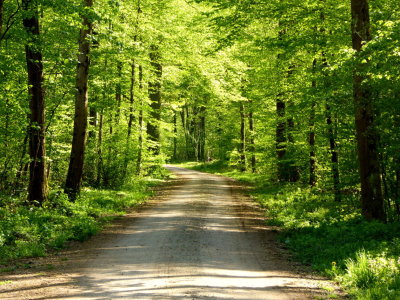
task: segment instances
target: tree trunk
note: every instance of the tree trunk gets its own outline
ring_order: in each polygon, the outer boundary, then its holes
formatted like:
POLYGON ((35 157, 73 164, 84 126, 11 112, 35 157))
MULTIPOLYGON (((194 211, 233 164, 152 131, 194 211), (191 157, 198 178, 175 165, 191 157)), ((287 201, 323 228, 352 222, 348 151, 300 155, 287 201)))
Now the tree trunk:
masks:
POLYGON ((339 161, 336 142, 335 137, 332 118, 330 105, 326 102, 326 120, 328 127, 328 134, 330 150, 331 160, 331 167, 333 179, 333 184, 335 199, 336 203, 341 201, 340 180, 339 165, 339 161))
POLYGON ((176 161, 177 159, 177 113, 178 112, 174 111, 173 124, 174 122, 174 130, 173 147, 174 145, 173 152, 173 160, 176 161))
POLYGON ((249 150, 251 154, 251 168, 253 173, 257 172, 256 171, 256 165, 255 146, 255 137, 254 124, 253 111, 252 102, 251 105, 248 118, 249 120, 249 133, 250 137, 249 142, 249 150))
MULTIPOLYGON (((315 144, 316 140, 315 127, 315 117, 316 111, 315 113, 316 102, 314 98, 312 98, 311 103, 311 108, 309 120, 309 146, 310 150, 309 161, 309 185, 313 187, 314 185, 315 187, 317 179, 316 176, 316 159, 315 144)), ((312 65, 313 74, 315 74, 315 72, 317 61, 315 58, 312 65)), ((315 79, 313 79, 312 82, 312 88, 315 90, 317 87, 317 83, 315 79)))
POLYGON ((0 36, 2 36, 3 28, 3 20, 4 4, 4 0, 0 0, 0 36))
POLYGON ((287 143, 286 136, 286 127, 285 110, 286 106, 284 101, 279 97, 276 100, 277 125, 276 126, 276 146, 278 177, 278 181, 288 181, 285 161, 287 143))
POLYGON ((103 110, 101 110, 99 118, 99 123, 97 149, 97 157, 98 155, 97 162, 97 173, 96 184, 99 188, 102 182, 103 166, 103 155, 102 151, 103 133, 103 110))
MULTIPOLYGON (((137 164, 136 171, 137 175, 140 175, 142 170, 143 154, 143 101, 141 97, 140 99, 140 103, 138 121, 139 130, 138 145, 138 151, 137 164)), ((141 92, 143 89, 143 69, 141 65, 139 65, 139 88, 141 92)), ((142 93, 139 94, 142 95, 142 93)))
POLYGON ((135 80, 135 62, 136 61, 132 60, 131 67, 131 76, 130 95, 130 103, 129 112, 128 131, 128 141, 130 137, 131 135, 132 127, 134 119, 134 104, 135 96, 134 92, 135 80))
POLYGON ((150 48, 150 60, 152 68, 153 78, 149 82, 148 86, 149 90, 149 97, 151 101, 151 105, 150 118, 147 123, 147 133, 150 140, 150 144, 149 149, 156 155, 160 153, 160 130, 161 108, 161 90, 162 70, 162 66, 160 62, 160 58, 158 46, 152 44, 150 48))
MULTIPOLYGON (((90 62, 89 58, 90 46, 90 37, 92 33, 92 23, 89 17, 85 15, 83 17, 83 25, 80 33, 78 62, 77 69, 76 82, 75 113, 72 146, 69 167, 65 187, 65 193, 67 193, 70 200, 74 201, 80 189, 82 178, 86 142, 88 114, 88 75, 90 62)), ((93 0, 84 0, 85 7, 91 9, 93 5, 93 0)))
POLYGON ((206 106, 202 106, 200 109, 199 131, 200 132, 199 139, 199 160, 204 162, 206 159, 205 151, 206 139, 206 106))
MULTIPOLYGON (((374 219, 384 221, 386 220, 384 209, 384 201, 382 193, 381 176, 378 153, 378 142, 379 137, 374 127, 374 110, 372 97, 366 82, 366 63, 357 62, 353 74, 353 85, 355 109, 355 118, 357 137, 359 166, 360 170, 362 214, 369 220, 374 219)), ((353 48, 358 54, 358 58, 361 62, 362 50, 363 46, 371 40, 369 11, 368 0, 351 0, 352 24, 352 40, 353 48)))
POLYGON ((28 41, 25 47, 27 65, 30 103, 29 149, 29 152, 31 161, 29 166, 30 174, 28 193, 28 201, 33 204, 41 204, 47 198, 47 187, 45 157, 45 103, 43 83, 43 73, 42 54, 40 50, 40 44, 39 39, 40 33, 39 28, 38 9, 35 1, 27 0, 22 0, 22 6, 26 14, 23 20, 23 24, 28 36, 28 41))
POLYGON ((240 159, 240 171, 245 173, 246 169, 246 152, 245 154, 246 149, 246 145, 245 118, 245 112, 244 103, 240 101, 240 143, 239 147, 240 159))
POLYGON ((122 88, 121 84, 122 76, 122 62, 118 62, 117 65, 117 76, 118 80, 116 85, 115 98, 117 107, 116 110, 115 119, 116 125, 118 125, 120 120, 121 109, 122 95, 122 88))

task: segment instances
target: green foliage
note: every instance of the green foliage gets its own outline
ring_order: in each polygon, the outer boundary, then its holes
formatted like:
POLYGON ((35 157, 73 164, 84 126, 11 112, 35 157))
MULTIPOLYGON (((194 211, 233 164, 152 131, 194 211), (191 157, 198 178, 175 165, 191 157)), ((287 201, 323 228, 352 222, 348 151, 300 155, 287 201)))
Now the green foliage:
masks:
POLYGON ((43 207, 28 207, 18 203, 17 199, 8 199, 8 203, 0 208, 0 256, 3 263, 15 258, 43 256, 48 250, 63 248, 66 242, 71 240, 84 241, 97 232, 103 224, 109 221, 115 216, 122 215, 128 210, 142 203, 151 194, 148 188, 156 183, 143 179, 132 182, 120 190, 107 190, 85 189, 74 203, 70 202, 65 194, 60 192, 53 192, 43 207))

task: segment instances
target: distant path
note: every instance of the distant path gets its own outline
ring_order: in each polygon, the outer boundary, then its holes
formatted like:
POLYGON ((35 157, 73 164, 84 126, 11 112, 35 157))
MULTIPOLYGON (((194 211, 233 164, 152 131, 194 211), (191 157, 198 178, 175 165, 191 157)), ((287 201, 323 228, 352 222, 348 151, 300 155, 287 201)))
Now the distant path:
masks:
MULTIPOLYGON (((124 224, 108 237, 99 242, 94 241, 93 246, 76 252, 64 265, 59 273, 38 278, 35 287, 25 289, 20 284, 0 286, 0 299, 10 299, 211 299, 280 299, 311 299, 316 296, 324 296, 324 291, 319 288, 321 281, 309 276, 300 275, 273 242, 274 234, 262 226, 262 215, 247 198, 242 196, 236 191, 232 182, 222 177, 170 166, 168 168, 180 178, 152 205, 133 216, 128 224, 124 224)), ((30 281, 22 276, 21 280, 30 281)))

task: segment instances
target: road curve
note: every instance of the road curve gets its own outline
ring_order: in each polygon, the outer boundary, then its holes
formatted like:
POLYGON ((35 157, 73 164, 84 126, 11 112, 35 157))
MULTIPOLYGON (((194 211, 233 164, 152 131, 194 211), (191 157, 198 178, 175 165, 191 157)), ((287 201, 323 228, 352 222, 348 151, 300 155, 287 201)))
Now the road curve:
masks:
POLYGON ((42 299, 226 299, 232 300, 247 299, 274 299, 278 300, 297 299, 310 299, 323 293, 319 287, 320 281, 299 275, 275 245, 271 234, 260 223, 261 214, 248 206, 249 201, 238 195, 232 187, 232 183, 223 177, 170 166, 167 168, 177 175, 180 183, 173 187, 161 201, 141 211, 127 227, 119 234, 95 249, 96 254, 82 260, 81 269, 70 277, 73 286, 66 284, 54 284, 52 292, 47 293, 42 299))

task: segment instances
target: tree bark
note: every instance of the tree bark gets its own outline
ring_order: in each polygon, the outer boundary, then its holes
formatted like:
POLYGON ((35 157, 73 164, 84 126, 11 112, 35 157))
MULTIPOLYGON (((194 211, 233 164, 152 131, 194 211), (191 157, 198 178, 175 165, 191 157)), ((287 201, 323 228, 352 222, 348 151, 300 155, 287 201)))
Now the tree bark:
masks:
MULTIPOLYGON (((137 175, 140 175, 142 170, 143 158, 143 101, 141 97, 140 99, 140 103, 138 121, 139 130, 138 145, 138 153, 136 171, 137 175)), ((141 65, 139 65, 139 88, 141 92, 143 89, 143 69, 141 65)), ((142 93, 139 94, 142 95, 142 93)))
POLYGON ((96 184, 99 188, 102 182, 103 168, 103 154, 102 150, 103 136, 103 122, 104 116, 103 110, 101 110, 99 118, 98 138, 97 145, 97 157, 98 155, 97 162, 97 173, 96 184))
POLYGON ((360 169, 361 193, 362 214, 369 220, 378 220, 385 221, 384 201, 382 191, 380 166, 378 152, 378 141, 379 137, 374 127, 374 109, 372 97, 366 81, 367 77, 365 68, 368 63, 362 62, 363 51, 363 46, 371 40, 369 11, 368 0, 351 0, 352 24, 352 39, 353 49, 357 52, 359 61, 356 65, 353 74, 353 86, 355 110, 355 118, 357 137, 359 167, 360 169))
POLYGON ((276 135, 276 152, 277 156, 278 180, 281 181, 288 181, 287 174, 286 165, 284 160, 286 155, 287 140, 286 137, 286 127, 285 110, 286 106, 284 101, 279 97, 276 100, 276 112, 277 116, 276 135))
POLYGON ((328 134, 330 150, 331 160, 331 167, 333 180, 333 184, 335 199, 336 202, 340 202, 341 200, 340 181, 339 164, 339 160, 336 141, 334 132, 333 123, 330 105, 326 102, 326 120, 328 127, 328 134))
MULTIPOLYGON (((311 108, 309 120, 309 146, 310 150, 309 159, 309 185, 313 187, 315 186, 317 181, 316 172, 316 159, 315 144, 316 140, 315 127, 315 117, 316 111, 315 113, 316 102, 314 98, 312 98, 311 103, 311 108)), ((312 65, 313 74, 315 73, 316 65, 317 65, 317 61, 318 60, 314 59, 312 65)), ((311 85, 314 90, 317 88, 317 83, 315 79, 313 79, 311 85)))
POLYGON ((121 84, 122 76, 122 69, 123 65, 122 62, 118 62, 117 65, 117 76, 118 80, 116 85, 115 98, 117 107, 116 110, 115 119, 116 125, 118 125, 120 120, 121 109, 122 95, 122 88, 121 84))
MULTIPOLYGON (((80 32, 78 63, 77 67, 76 84, 75 107, 75 113, 72 146, 69 167, 65 187, 65 193, 67 193, 70 200, 74 201, 78 193, 79 193, 82 179, 87 130, 88 108, 88 77, 90 62, 89 58, 90 46, 90 37, 92 33, 92 22, 87 15, 82 16, 83 20, 82 28, 80 32)), ((84 0, 85 7, 89 9, 93 8, 93 0, 84 0)))
POLYGON ((244 103, 240 101, 240 143, 239 147, 240 159, 240 165, 239 167, 241 172, 245 172, 246 170, 246 144, 245 117, 245 112, 244 103))
POLYGON ((3 20, 4 4, 4 0, 0 0, 0 36, 2 36, 3 28, 3 20))
POLYGON ((149 96, 151 103, 150 119, 147 123, 147 133, 150 140, 150 144, 149 149, 156 155, 160 153, 160 130, 161 108, 161 90, 162 70, 162 66, 160 62, 160 58, 158 46, 152 44, 150 48, 150 60, 152 69, 153 77, 149 82, 149 96))
POLYGON ((131 76, 130 95, 130 103, 129 112, 128 131, 128 141, 131 135, 133 122, 134 120, 134 104, 135 96, 134 92, 135 80, 135 62, 136 61, 132 60, 131 67, 131 76))
POLYGON ((27 15, 23 20, 24 28, 28 35, 28 42, 25 46, 25 48, 28 76, 30 107, 29 145, 30 163, 29 169, 30 176, 28 192, 28 202, 34 204, 41 204, 47 198, 47 184, 45 160, 45 101, 43 83, 43 72, 42 55, 39 44, 39 40, 40 32, 39 28, 38 9, 35 1, 27 0, 22 0, 22 6, 27 15))
POLYGON ((178 112, 174 111, 174 115, 173 119, 174 129, 173 146, 173 160, 176 161, 177 159, 177 113, 178 112))
POLYGON ((251 167, 252 173, 255 173, 256 171, 256 165, 255 146, 255 135, 254 122, 253 103, 254 102, 250 101, 250 107, 248 116, 249 128, 249 137, 250 135, 249 142, 249 149, 251 156, 250 161, 251 159, 251 167))

